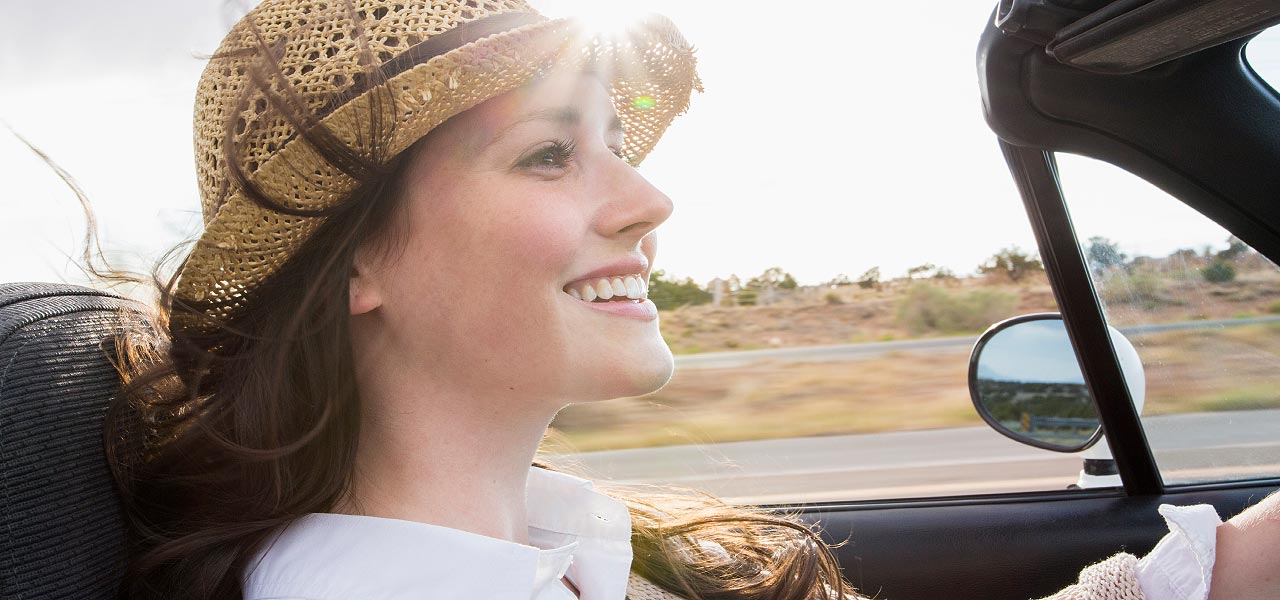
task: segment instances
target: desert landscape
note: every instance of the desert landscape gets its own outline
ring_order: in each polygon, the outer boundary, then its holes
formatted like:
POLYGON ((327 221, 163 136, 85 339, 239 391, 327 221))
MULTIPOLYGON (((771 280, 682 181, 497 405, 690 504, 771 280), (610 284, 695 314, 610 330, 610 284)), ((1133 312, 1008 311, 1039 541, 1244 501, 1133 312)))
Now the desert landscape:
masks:
MULTIPOLYGON (((645 396, 569 406, 553 422, 553 451, 576 451, 954 427, 982 423, 971 404, 967 383, 968 356, 974 338, 993 323, 1021 314, 1058 311, 1051 289, 1041 269, 1030 269, 1016 277, 995 269, 964 278, 942 272, 875 283, 844 280, 818 286, 756 287, 747 304, 734 303, 731 295, 714 302, 667 307, 659 312, 662 333, 677 359, 677 371, 667 387, 645 396), (845 348, 851 344, 880 344, 875 351, 832 360, 777 358, 759 350, 797 348, 845 348), (737 364, 719 367, 701 358, 739 356, 737 364), (914 340, 939 340, 936 345, 893 344, 914 340)), ((1187 250, 1161 259, 1140 258, 1095 267, 1094 278, 1110 323, 1118 328, 1170 323, 1210 323, 1200 328, 1126 334, 1139 350, 1146 370, 1145 415, 1280 407, 1280 269, 1248 251, 1200 255, 1187 250)))

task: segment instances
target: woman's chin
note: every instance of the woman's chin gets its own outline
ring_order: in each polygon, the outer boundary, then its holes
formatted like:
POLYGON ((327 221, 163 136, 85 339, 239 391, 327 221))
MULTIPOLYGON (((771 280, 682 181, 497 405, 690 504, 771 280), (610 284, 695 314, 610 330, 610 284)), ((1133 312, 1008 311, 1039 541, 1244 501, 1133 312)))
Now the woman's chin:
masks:
POLYGON ((586 391, 584 401, 606 400, 616 398, 642 396, 657 391, 669 383, 674 371, 674 358, 669 348, 659 335, 654 335, 656 339, 628 346, 627 351, 621 352, 619 347, 614 346, 601 370, 589 378, 595 381, 585 381, 590 389, 586 391))
POLYGON ((631 381, 635 390, 625 396, 637 396, 656 392, 669 382, 674 372, 674 358, 667 344, 660 339, 658 343, 651 349, 650 354, 644 361, 638 362, 636 367, 633 371, 631 381))

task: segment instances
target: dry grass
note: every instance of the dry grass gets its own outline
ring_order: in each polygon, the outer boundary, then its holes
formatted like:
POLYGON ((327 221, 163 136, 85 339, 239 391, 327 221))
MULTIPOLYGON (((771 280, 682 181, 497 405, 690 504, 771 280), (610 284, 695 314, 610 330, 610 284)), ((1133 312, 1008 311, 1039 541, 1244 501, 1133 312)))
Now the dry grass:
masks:
POLYGON ((741 368, 679 370, 670 383, 659 392, 642 397, 571 406, 556 418, 555 426, 578 450, 730 441, 910 429, 923 429, 980 423, 968 399, 966 353, 922 355, 891 355, 867 361, 806 363, 763 363, 741 368))
POLYGON ((1147 398, 1144 414, 1164 414, 1186 412, 1280 407, 1280 324, 1263 324, 1220 329, 1167 332, 1134 336, 1133 340, 1143 358, 1146 372, 1147 398))

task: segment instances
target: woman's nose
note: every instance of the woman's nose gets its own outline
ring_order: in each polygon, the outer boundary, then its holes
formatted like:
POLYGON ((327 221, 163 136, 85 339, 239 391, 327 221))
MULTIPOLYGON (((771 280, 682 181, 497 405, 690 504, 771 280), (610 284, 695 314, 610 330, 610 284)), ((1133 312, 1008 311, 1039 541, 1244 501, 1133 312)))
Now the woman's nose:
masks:
POLYGON ((663 223, 670 215, 673 209, 673 202, 668 196, 654 186, 634 168, 621 160, 613 157, 607 168, 608 176, 604 178, 601 192, 606 201, 601 205, 599 228, 601 235, 608 237, 622 237, 637 241, 663 223))

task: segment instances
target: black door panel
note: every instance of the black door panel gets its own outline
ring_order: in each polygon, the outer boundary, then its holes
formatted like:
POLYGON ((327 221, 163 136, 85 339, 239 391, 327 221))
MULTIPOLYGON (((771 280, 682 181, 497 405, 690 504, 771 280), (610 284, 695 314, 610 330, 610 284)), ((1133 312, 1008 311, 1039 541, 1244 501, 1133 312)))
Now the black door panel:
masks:
POLYGON ((1251 486, 1175 491, 1160 496, 1126 497, 1119 490, 1102 492, 1084 491, 996 497, 982 497, 804 508, 807 519, 818 522, 829 542, 850 541, 836 552, 848 578, 866 596, 886 600, 915 600, 957 598, 1024 600, 1049 595, 1075 582, 1079 570, 1123 550, 1143 557, 1168 530, 1156 507, 1163 503, 1182 505, 1209 503, 1226 519, 1278 488, 1280 482, 1270 481, 1251 486))

